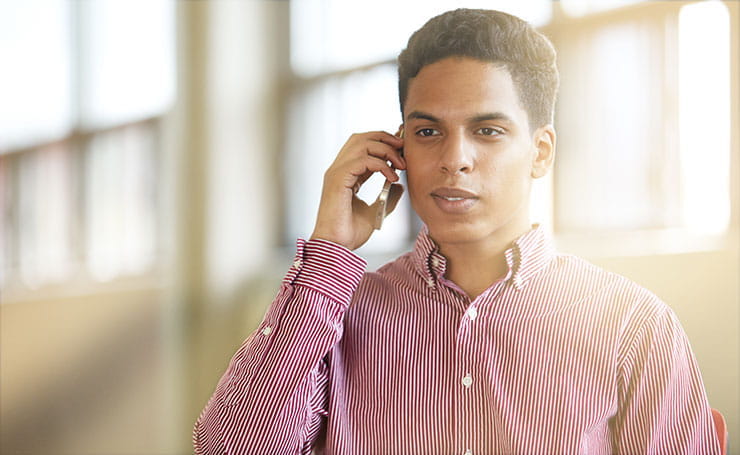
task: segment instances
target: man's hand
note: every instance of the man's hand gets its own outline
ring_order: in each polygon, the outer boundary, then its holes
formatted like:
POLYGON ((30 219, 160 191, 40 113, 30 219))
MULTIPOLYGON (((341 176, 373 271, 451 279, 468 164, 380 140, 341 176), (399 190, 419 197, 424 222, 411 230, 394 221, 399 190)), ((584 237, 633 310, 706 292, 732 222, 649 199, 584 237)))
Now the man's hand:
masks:
MULTIPOLYGON (((399 178, 392 168, 406 170, 406 163, 400 153, 404 140, 385 132, 380 131, 351 135, 324 176, 323 190, 315 227, 311 238, 328 240, 346 247, 351 250, 357 249, 368 240, 373 231, 377 202, 369 206, 356 196, 356 191, 374 172, 381 172, 390 182, 397 182, 399 178)), ((387 213, 393 211, 403 192, 402 185, 393 183, 387 202, 387 213)))

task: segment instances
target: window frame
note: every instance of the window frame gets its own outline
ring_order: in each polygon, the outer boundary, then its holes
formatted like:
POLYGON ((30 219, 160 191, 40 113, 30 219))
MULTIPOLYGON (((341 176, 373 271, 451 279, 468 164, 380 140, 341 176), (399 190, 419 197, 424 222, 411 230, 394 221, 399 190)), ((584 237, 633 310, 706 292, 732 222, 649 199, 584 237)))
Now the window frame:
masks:
MULTIPOLYGON (((0 149, 0 160, 4 168, 3 194, 4 224, 1 231, 4 246, 0 266, 0 283, 3 295, 3 303, 54 298, 61 296, 105 292, 118 289, 149 289, 161 285, 163 259, 159 253, 163 245, 163 230, 162 207, 165 189, 161 181, 162 147, 164 136, 164 119, 174 107, 175 98, 158 112, 147 111, 135 116, 126 116, 120 120, 101 123, 91 123, 80 114, 85 97, 82 88, 88 81, 83 69, 85 31, 81 28, 91 19, 83 4, 68 4, 65 17, 69 24, 70 82, 71 123, 65 133, 52 139, 47 136, 34 137, 15 144, 9 144, 0 149), (155 199, 152 204, 154 254, 152 262, 138 272, 121 272, 107 280, 100 280, 91 272, 87 252, 88 236, 86 218, 86 201, 93 190, 88 187, 86 166, 89 160, 90 146, 97 138, 124 133, 135 129, 152 138, 151 149, 145 151, 147 161, 153 164, 155 199), (20 171, 21 162, 53 148, 62 148, 68 163, 70 202, 73 212, 69 217, 68 231, 69 253, 64 278, 36 282, 29 282, 23 277, 20 238, 21 234, 20 203, 24 185, 20 171)), ((172 47, 172 75, 176 70, 176 47, 172 47)), ((173 25, 177 25, 176 10, 174 2, 171 9, 173 25)), ((31 210, 35 213, 45 210, 36 204, 31 210)), ((173 80, 175 90, 178 81, 173 80)))

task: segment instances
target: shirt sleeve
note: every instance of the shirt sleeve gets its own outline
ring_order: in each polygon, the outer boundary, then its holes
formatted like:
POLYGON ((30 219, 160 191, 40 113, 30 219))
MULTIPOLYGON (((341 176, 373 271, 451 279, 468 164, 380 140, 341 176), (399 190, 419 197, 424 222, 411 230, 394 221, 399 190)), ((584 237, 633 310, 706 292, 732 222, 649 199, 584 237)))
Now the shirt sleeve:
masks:
POLYGON ((322 240, 299 240, 294 263, 282 282, 279 292, 256 331, 249 336, 234 356, 211 397, 195 424, 193 435, 195 454, 307 453, 318 435, 325 417, 329 366, 326 360, 327 354, 342 336, 344 314, 366 268, 366 262, 344 247, 322 240))
POLYGON ((686 335, 672 310, 660 302, 659 309, 635 328, 624 353, 619 360, 619 373, 618 388, 619 402, 614 431, 615 454, 720 454, 720 449, 700 372, 686 335))

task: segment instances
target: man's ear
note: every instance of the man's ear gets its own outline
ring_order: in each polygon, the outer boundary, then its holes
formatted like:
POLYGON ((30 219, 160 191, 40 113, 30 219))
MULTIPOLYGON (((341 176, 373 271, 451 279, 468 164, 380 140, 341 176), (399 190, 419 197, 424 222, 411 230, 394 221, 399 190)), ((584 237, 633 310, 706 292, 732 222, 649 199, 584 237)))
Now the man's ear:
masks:
POLYGON ((546 175, 548 171, 552 168, 555 154, 556 140, 556 133, 553 126, 548 124, 537 129, 533 136, 533 143, 535 151, 533 158, 531 172, 532 178, 540 178, 546 175))

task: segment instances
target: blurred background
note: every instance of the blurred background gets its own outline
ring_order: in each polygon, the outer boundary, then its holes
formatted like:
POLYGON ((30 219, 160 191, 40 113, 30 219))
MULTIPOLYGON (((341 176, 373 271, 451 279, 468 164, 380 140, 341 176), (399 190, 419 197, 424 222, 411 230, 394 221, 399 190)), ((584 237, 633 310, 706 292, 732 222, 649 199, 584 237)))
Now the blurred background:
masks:
MULTIPOLYGON (((577 254, 650 288, 679 314, 700 365, 711 404, 727 417, 732 453, 740 454, 740 301, 739 209, 740 187, 740 3, 736 1, 532 0, 526 1, 345 1, 0 0, 0 299, 0 451, 4 454, 189 454, 191 427, 235 350, 259 322, 292 258, 295 239, 311 233, 325 169, 350 133, 381 129, 394 132, 400 122, 394 61, 410 34, 434 14, 460 6, 502 9, 525 18, 551 38, 558 50, 562 83, 557 110, 558 152, 554 173, 537 185, 532 217, 547 227, 562 251, 577 254)), ((406 202, 360 252, 374 267, 410 248, 420 224, 406 202)))

